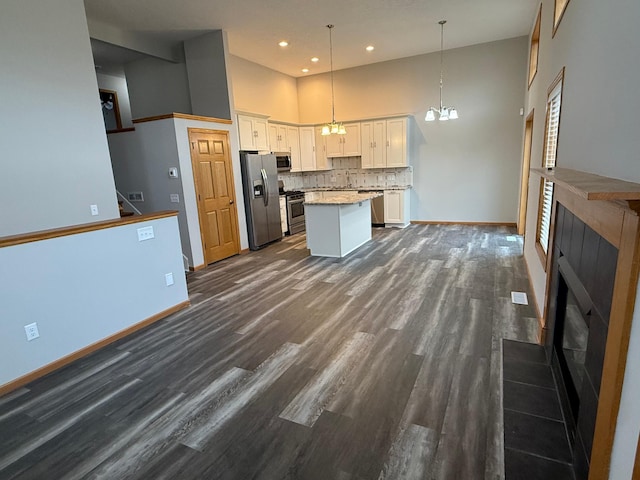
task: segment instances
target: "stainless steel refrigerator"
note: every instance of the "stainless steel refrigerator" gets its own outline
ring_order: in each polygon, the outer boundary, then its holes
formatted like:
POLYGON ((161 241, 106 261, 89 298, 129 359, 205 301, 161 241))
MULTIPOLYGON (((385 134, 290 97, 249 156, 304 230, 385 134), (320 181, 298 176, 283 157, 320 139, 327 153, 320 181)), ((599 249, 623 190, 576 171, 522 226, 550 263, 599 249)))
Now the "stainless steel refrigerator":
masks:
POLYGON ((250 250, 256 250, 282 237, 276 158, 273 154, 262 155, 252 152, 241 151, 240 155, 246 215, 250 250))

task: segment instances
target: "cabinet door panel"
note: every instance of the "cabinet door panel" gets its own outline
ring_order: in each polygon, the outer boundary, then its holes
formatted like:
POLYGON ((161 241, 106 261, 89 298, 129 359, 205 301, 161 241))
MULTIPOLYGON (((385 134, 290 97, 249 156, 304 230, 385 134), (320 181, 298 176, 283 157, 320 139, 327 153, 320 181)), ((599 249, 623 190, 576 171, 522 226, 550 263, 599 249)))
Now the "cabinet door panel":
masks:
POLYGON ((299 131, 298 127, 288 126, 285 129, 287 145, 287 149, 290 153, 292 162, 292 170, 296 166, 298 171, 300 164, 300 142, 299 131))
POLYGON ((374 147, 373 124, 372 122, 362 122, 361 125, 361 168, 373 168, 374 147))
POLYGON ((316 148, 315 157, 315 163, 312 170, 328 170, 328 160, 326 139, 329 137, 321 135, 322 127, 315 127, 315 144, 316 148))
POLYGON ((393 119, 387 120, 387 154, 386 167, 400 167, 408 165, 406 148, 407 142, 407 122, 405 117, 400 119, 393 119))
POLYGON ((256 118, 253 123, 254 123, 254 129, 257 133, 255 137, 255 149, 263 151, 270 151, 269 142, 268 123, 266 119, 262 119, 256 118))
POLYGON ((384 191, 384 217, 385 223, 404 223, 403 212, 404 207, 403 202, 404 199, 403 192, 399 191, 384 191))
POLYGON ((311 169, 311 170, 315 169, 316 158, 315 145, 315 133, 313 127, 300 127, 299 131, 300 145, 300 155, 296 163, 292 155, 292 171, 297 171, 311 169))
POLYGON ((374 145, 373 154, 373 168, 383 168, 387 166, 387 150, 386 141, 387 143, 386 134, 386 120, 373 122, 373 141, 374 145))
POLYGON ((238 129, 240 148, 242 150, 256 150, 255 144, 254 131, 252 118, 238 115, 238 129))
POLYGON ((343 155, 343 149, 342 145, 343 139, 345 135, 332 134, 324 137, 325 138, 326 152, 326 157, 339 157, 343 155))
POLYGON ((360 123, 355 123, 353 124, 345 124, 345 128, 348 134, 344 135, 340 135, 343 139, 342 144, 342 156, 360 156, 361 154, 360 123))

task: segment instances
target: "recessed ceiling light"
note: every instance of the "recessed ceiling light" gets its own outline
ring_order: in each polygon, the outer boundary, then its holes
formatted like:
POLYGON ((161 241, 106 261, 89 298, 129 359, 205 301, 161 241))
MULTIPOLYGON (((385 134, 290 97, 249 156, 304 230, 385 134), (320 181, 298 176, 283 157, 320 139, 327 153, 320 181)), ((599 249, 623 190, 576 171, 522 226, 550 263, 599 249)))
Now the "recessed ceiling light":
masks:
POLYGON ((370 52, 374 50, 374 46, 370 45, 366 47, 366 49, 369 53, 370 52))
POLYGON ((315 57, 311 58, 311 61, 314 62, 318 62, 319 60, 319 58, 318 57, 315 57))
POLYGON ((283 40, 279 42, 279 46, 284 47, 288 46, 288 42, 283 40))
POLYGON ((302 71, 304 73, 308 73, 309 71, 309 69, 307 68, 303 68, 302 71))

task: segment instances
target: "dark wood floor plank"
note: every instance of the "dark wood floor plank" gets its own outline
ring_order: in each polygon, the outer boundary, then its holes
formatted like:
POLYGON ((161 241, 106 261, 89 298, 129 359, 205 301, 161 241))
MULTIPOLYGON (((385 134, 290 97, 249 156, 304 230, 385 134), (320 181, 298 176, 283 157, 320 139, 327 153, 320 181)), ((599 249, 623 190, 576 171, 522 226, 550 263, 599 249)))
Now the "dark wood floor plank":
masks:
POLYGON ((522 256, 522 239, 503 227, 444 225, 412 225, 404 229, 373 228, 371 241, 343 259, 309 257, 304 235, 294 235, 258 251, 225 260, 188 276, 191 306, 0 399, 0 478, 33 478, 202 479, 328 479, 503 478, 504 472, 502 409, 502 338, 533 342, 538 329, 533 306, 517 306, 510 303, 510 291, 530 291, 522 256))

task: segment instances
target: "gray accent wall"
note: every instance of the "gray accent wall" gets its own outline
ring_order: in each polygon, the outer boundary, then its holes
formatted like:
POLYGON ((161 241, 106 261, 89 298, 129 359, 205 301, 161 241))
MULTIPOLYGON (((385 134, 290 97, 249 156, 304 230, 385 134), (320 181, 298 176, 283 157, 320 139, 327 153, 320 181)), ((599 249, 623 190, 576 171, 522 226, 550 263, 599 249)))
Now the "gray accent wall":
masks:
POLYGON ((198 115, 226 119, 231 119, 231 111, 229 101, 230 96, 227 78, 227 71, 225 57, 224 34, 220 29, 197 37, 184 42, 184 47, 193 115, 198 115))
POLYGON ((2 93, 2 127, 0 131, 0 144, 2 148, 2 172, 0 182, 0 236, 4 236, 115 218, 119 216, 112 172, 83 4, 82 0, 71 0, 64 2, 25 2, 18 0, 3 0, 0 18, 0 89, 2 93), (90 205, 98 205, 99 216, 91 216, 90 205))
POLYGON ((137 119, 161 115, 174 112, 188 114, 192 113, 189 91, 189 82, 185 63, 175 63, 151 57, 142 59, 125 64, 125 73, 129 90, 132 118, 137 119))

